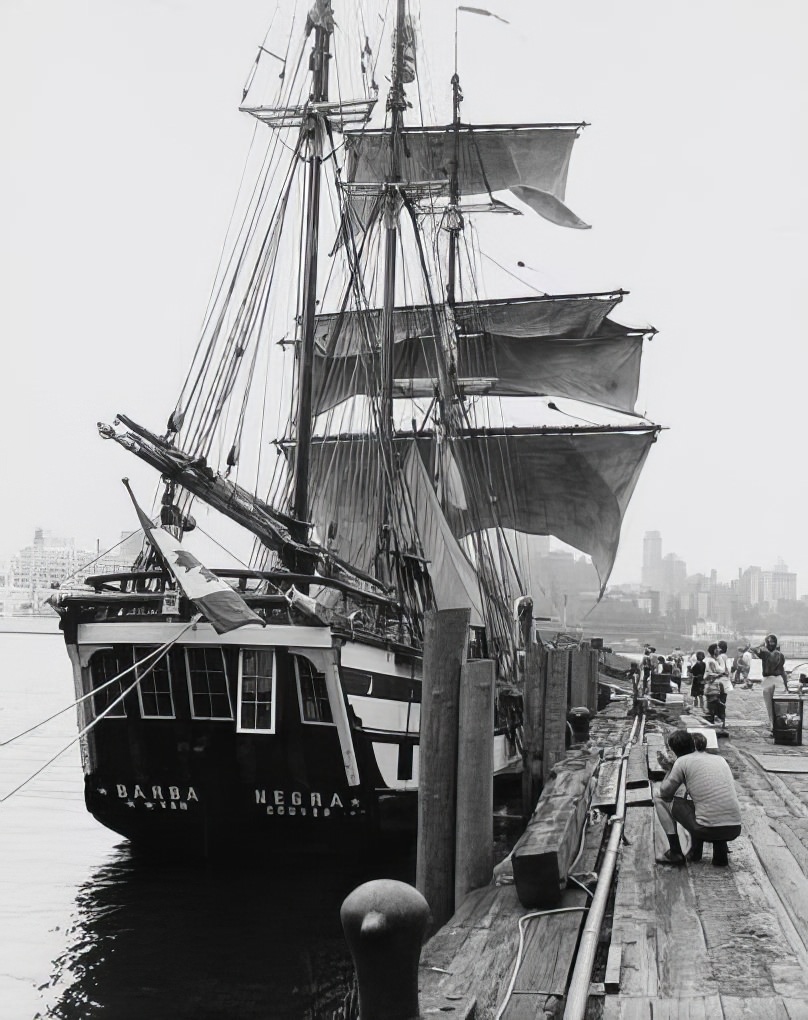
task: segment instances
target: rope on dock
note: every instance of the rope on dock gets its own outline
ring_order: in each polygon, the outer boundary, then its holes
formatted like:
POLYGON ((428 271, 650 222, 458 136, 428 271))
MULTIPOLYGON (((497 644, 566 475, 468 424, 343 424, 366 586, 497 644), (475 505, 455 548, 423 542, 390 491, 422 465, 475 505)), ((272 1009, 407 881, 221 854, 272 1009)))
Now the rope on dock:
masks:
MULTIPOLYGON (((523 915, 518 922, 519 940, 516 958, 512 975, 502 1003, 495 1015, 495 1020, 501 1020, 504 1013, 514 992, 514 987, 521 963, 524 947, 524 941, 525 923, 538 917, 555 914, 575 912, 585 912, 588 908, 587 904, 582 906, 540 910, 523 915)), ((563 991, 548 991, 531 989, 531 994, 541 994, 563 998, 563 991)))

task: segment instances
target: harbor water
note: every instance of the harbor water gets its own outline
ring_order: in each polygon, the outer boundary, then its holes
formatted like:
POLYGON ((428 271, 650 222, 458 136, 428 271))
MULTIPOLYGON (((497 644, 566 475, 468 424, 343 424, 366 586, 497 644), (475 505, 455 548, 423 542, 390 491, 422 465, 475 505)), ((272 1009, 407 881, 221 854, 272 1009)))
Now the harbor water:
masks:
MULTIPOLYGON (((339 921, 339 906, 349 891, 372 874, 367 863, 353 867, 319 859, 277 862, 248 859, 214 867, 148 863, 133 855, 127 842, 99 825, 84 809, 79 746, 76 742, 49 767, 0 806, 0 1017, 4 1020, 144 1020, 251 1020, 332 1018, 349 988, 353 970, 339 921)), ((70 704, 73 698, 71 671, 60 634, 0 633, 0 738, 1 742, 70 704)), ((76 716, 73 708, 30 735, 0 749, 0 796, 4 797, 76 737, 76 716)), ((378 862, 379 872, 410 880, 409 863, 378 862)))

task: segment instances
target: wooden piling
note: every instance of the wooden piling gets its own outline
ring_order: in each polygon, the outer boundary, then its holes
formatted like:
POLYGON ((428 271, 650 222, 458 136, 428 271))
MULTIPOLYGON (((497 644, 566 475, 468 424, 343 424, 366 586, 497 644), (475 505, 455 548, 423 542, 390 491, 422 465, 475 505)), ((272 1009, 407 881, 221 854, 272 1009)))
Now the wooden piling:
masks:
POLYGON ((462 666, 460 687, 458 753, 454 909, 458 908, 470 890, 486 885, 491 880, 493 869, 493 739, 495 684, 495 664, 493 660, 470 660, 462 666))
POLYGON ((588 669, 586 705, 593 717, 598 710, 598 693, 600 650, 590 647, 588 654, 589 658, 588 669))
POLYGON ((539 796, 543 779, 542 772, 544 703, 547 657, 544 649, 531 641, 525 649, 524 689, 523 694, 523 760, 522 783, 522 813, 526 819, 531 815, 539 796))
POLYGON ((556 762, 564 756, 566 749, 568 703, 567 698, 569 667, 569 651, 565 649, 547 651, 546 687, 544 701, 543 731, 542 774, 545 782, 556 762))
POLYGON ((584 641, 579 648, 572 648, 570 656, 569 708, 582 707, 589 707, 587 698, 588 694, 587 686, 589 677, 589 665, 590 651, 589 642, 584 641))
POLYGON ((454 912, 454 890, 459 700, 461 668, 466 656, 470 611, 466 609, 448 609, 428 612, 425 617, 425 627, 419 760, 418 828, 416 872, 416 887, 429 904, 435 928, 445 923, 454 912))

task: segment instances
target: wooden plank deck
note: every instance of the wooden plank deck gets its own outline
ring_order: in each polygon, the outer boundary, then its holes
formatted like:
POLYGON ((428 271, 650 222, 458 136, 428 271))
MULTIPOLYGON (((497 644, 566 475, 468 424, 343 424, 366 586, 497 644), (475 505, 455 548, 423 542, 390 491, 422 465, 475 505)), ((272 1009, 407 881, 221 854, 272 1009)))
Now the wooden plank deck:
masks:
MULTIPOLYGON (((803 773, 774 774, 757 763, 775 750, 765 732, 762 698, 755 691, 731 695, 731 717, 739 723, 718 748, 732 768, 742 808, 744 830, 730 846, 730 866, 713 869, 707 844, 703 862, 678 868, 658 866, 653 862, 668 846, 652 807, 634 807, 627 813, 625 831, 628 842, 621 851, 612 928, 612 952, 620 954, 620 969, 616 984, 613 970, 602 1005, 602 1020, 696 1020, 808 1020, 808 777, 803 773)), ((599 1014, 593 998, 589 1005, 599 1014)))
MULTIPOLYGON (((633 806, 626 812, 624 843, 619 860, 607 971, 596 974, 587 1017, 620 1020, 808 1020, 808 774, 768 772, 755 760, 779 751, 767 735, 760 691, 731 694, 729 737, 720 739, 718 752, 728 761, 735 777, 744 820, 742 836, 732 843, 729 868, 713 868, 709 844, 702 863, 673 868, 655 865, 654 861, 668 846, 652 806, 633 806)), ((519 942, 519 919, 529 913, 519 904, 513 884, 474 891, 449 923, 424 949, 420 974, 422 1016, 446 1013, 458 1020, 492 1020, 503 1001, 513 970, 519 942)), ((561 1015, 582 914, 546 915, 525 921, 524 955, 502 1020, 522 1020, 561 1015)), ((593 741, 607 753, 626 739, 630 724, 625 705, 612 706, 593 721, 593 741)), ((634 796, 642 798, 648 784, 648 762, 660 744, 661 726, 636 757, 634 796)), ((587 836, 587 851, 575 871, 593 871, 600 837, 607 826, 602 816, 587 836)), ((575 886, 564 891, 562 905, 583 905, 588 894, 575 886)), ((601 787, 608 785, 608 759, 601 764, 601 787)), ((791 752, 808 756, 808 748, 791 752)))

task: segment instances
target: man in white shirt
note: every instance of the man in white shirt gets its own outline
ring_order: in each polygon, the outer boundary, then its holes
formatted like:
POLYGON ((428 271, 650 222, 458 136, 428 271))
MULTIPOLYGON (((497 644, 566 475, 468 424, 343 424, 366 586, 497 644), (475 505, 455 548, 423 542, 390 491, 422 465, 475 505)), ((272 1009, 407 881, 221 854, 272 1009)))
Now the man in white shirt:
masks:
POLYGON ((738 654, 735 658, 734 662, 735 682, 739 684, 743 689, 751 689, 752 685, 749 679, 752 657, 750 652, 748 646, 738 646, 738 654))
POLYGON ((679 866, 685 862, 676 827, 677 823, 690 833, 692 845, 686 859, 693 863, 701 860, 704 841, 713 844, 713 866, 724 866, 728 864, 727 842, 737 838, 741 831, 741 815, 733 778, 727 762, 719 755, 697 752, 692 735, 686 730, 675 730, 668 739, 668 746, 676 759, 667 777, 653 788, 656 812, 668 839, 669 849, 656 863, 679 866), (690 799, 675 795, 682 785, 690 799))

